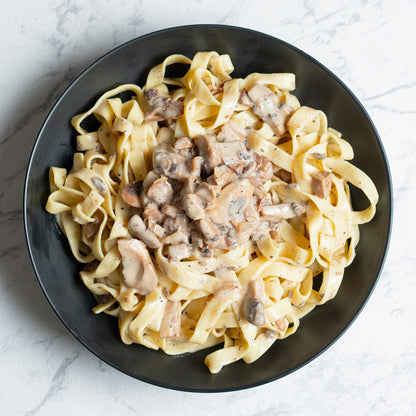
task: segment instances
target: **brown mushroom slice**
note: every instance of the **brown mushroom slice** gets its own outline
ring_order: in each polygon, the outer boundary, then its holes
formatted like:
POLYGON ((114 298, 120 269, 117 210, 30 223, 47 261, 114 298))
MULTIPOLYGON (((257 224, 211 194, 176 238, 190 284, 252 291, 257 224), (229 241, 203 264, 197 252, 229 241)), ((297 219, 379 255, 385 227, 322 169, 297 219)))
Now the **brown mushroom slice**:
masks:
POLYGON ((265 325, 265 319, 264 304, 263 302, 265 298, 264 283, 262 279, 257 279, 249 282, 244 296, 242 301, 241 308, 242 313, 245 319, 252 324, 259 327, 265 325))
POLYGON ((107 187, 105 183, 101 178, 97 177, 93 177, 91 180, 94 185, 98 191, 102 194, 106 191, 107 187))
POLYGON ((205 238, 206 241, 211 245, 215 245, 215 242, 217 242, 219 238, 219 231, 215 224, 210 220, 205 218, 200 220, 199 220, 198 224, 201 232, 205 238))
POLYGON ((84 232, 86 239, 90 239, 95 236, 99 229, 104 218, 104 216, 101 211, 97 210, 95 220, 92 222, 86 223, 83 227, 84 232))
POLYGON ((161 321, 160 332, 160 337, 164 338, 179 337, 181 332, 180 333, 181 321, 181 302, 168 300, 166 304, 164 313, 161 321))
POLYGON ((259 180, 263 181, 267 181, 271 180, 272 177, 274 172, 274 168, 272 162, 268 159, 256 153, 255 155, 255 159, 257 163, 258 167, 257 171, 256 172, 256 176, 259 180))
POLYGON ((203 164, 204 160, 201 156, 197 156, 187 161, 187 168, 189 173, 189 177, 193 178, 197 178, 201 176, 201 171, 203 164))
POLYGON ((176 151, 188 149, 191 149, 195 147, 195 143, 190 138, 186 137, 182 137, 177 139, 174 145, 174 148, 176 151))
POLYGON ((162 213, 169 217, 174 218, 177 216, 178 212, 178 210, 176 206, 172 205, 163 205, 161 209, 162 213))
POLYGON ((257 209, 257 203, 255 194, 254 194, 244 213, 245 221, 249 222, 250 223, 258 224, 260 219, 259 213, 257 209))
POLYGON ((315 195, 321 198, 326 198, 330 195, 332 183, 332 173, 325 171, 319 172, 311 175, 311 179, 312 191, 315 195))
POLYGON ((149 188, 147 192, 147 196, 155 202, 156 204, 161 205, 169 203, 172 199, 174 194, 171 184, 168 182, 167 177, 163 176, 160 178, 155 180, 149 188))
POLYGON ((148 172, 143 182, 143 189, 146 193, 149 188, 160 176, 161 175, 157 174, 154 170, 148 172))
POLYGON ((152 157, 153 163, 153 167, 155 172, 173 179, 179 180, 183 180, 191 176, 187 166, 188 159, 185 157, 174 152, 171 146, 166 144, 160 144, 154 149, 152 157))
POLYGON ((188 231, 188 226, 189 220, 187 216, 184 212, 180 211, 174 218, 170 217, 167 217, 164 221, 163 226, 168 234, 170 234, 178 230, 182 230, 187 233, 188 231))
POLYGON ((170 260, 175 261, 179 261, 190 256, 192 252, 191 246, 189 244, 185 243, 181 243, 177 244, 173 244, 168 246, 168 256, 170 260))
POLYGON ((122 258, 122 269, 124 284, 128 287, 133 288, 137 290, 139 294, 145 296, 153 292, 157 286, 158 282, 156 271, 149 253, 146 247, 142 241, 135 239, 120 239, 117 241, 118 249, 122 258))
POLYGON ((251 99, 253 112, 271 127, 274 133, 279 136, 285 133, 287 129, 286 123, 292 110, 292 108, 287 105, 272 91, 264 85, 257 83, 247 92, 248 98, 251 99))
POLYGON ((205 182, 202 182, 196 187, 194 192, 201 200, 204 205, 205 206, 214 203, 217 197, 217 194, 220 192, 221 188, 220 186, 212 185, 205 182))
POLYGON ((201 135, 197 137, 197 144, 199 152, 199 155, 203 157, 205 162, 204 166, 205 172, 208 175, 212 173, 213 169, 217 166, 221 164, 221 158, 217 147, 217 143, 212 136, 208 135, 201 135))
POLYGON ((152 222, 149 222, 148 225, 148 230, 151 232, 160 240, 166 236, 166 232, 164 228, 160 225, 156 223, 152 222))
POLYGON ((284 169, 280 169, 276 172, 276 176, 283 181, 289 184, 292 183, 292 173, 284 169))
POLYGON ((201 199, 196 195, 191 193, 184 195, 183 202, 183 207, 187 215, 193 220, 198 220, 203 218, 205 214, 204 206, 203 205, 201 199))
POLYGON ((229 183, 237 181, 238 178, 235 172, 227 166, 225 165, 220 165, 222 166, 215 167, 214 170, 212 177, 215 183, 215 184, 219 185, 223 187, 229 184, 229 183))
POLYGON ((274 220, 287 219, 293 218, 303 214, 307 211, 304 206, 300 204, 292 202, 293 203, 284 203, 276 205, 266 205, 261 207, 260 211, 264 219, 270 219, 274 220))
POLYGON ((258 168, 258 167, 254 160, 252 159, 247 162, 243 162, 232 166, 233 171, 240 177, 254 177, 255 174, 258 168))
POLYGON ((245 211, 253 194, 254 187, 248 179, 243 179, 233 183, 231 183, 224 187, 220 193, 213 208, 206 211, 207 216, 216 224, 226 224, 245 211))
POLYGON ((147 229, 145 224, 140 216, 136 214, 131 217, 128 223, 129 230, 133 236, 140 239, 147 247, 155 249, 161 246, 159 239, 151 231, 147 229))
POLYGON ((143 189, 143 182, 141 181, 136 181, 128 184, 124 187, 121 193, 121 197, 125 203, 133 207, 137 208, 141 208, 142 206, 140 196, 143 189))
POLYGON ((189 239, 189 235, 185 233, 185 232, 181 230, 177 230, 163 238, 162 243, 165 244, 174 244, 187 243, 189 239))
POLYGON ((112 295, 109 293, 105 293, 107 294, 94 294, 94 298, 96 299, 98 305, 105 304, 109 303, 110 302, 114 299, 112 295))
POLYGON ((248 95, 247 90, 244 88, 243 88, 240 94, 239 99, 239 103, 246 106, 250 107, 254 104, 253 103, 250 99, 248 95))
POLYGON ((204 248, 204 241, 201 234, 200 229, 198 228, 196 223, 193 223, 192 226, 193 226, 190 233, 190 237, 193 248, 197 248, 202 249, 203 246, 204 248))
POLYGON ((251 177, 248 178, 248 179, 253 186, 254 187, 253 191, 253 195, 257 197, 259 201, 263 200, 266 196, 267 194, 265 189, 258 179, 251 177))
POLYGON ((164 215, 159 209, 157 204, 153 202, 149 202, 145 207, 144 211, 143 212, 143 219, 148 223, 146 224, 155 223, 159 223, 164 219, 164 215))
POLYGON ((236 141, 232 142, 225 142, 217 143, 217 147, 220 153, 220 156, 224 164, 228 166, 239 165, 243 163, 248 163, 251 161, 252 157, 250 153, 244 143, 240 141, 236 141))
POLYGON ((245 129, 243 121, 238 119, 232 119, 222 126, 221 130, 217 136, 217 140, 221 142, 240 141, 246 138, 247 132, 245 129))
POLYGON ((182 114, 183 110, 183 103, 175 100, 170 97, 166 97, 161 95, 156 89, 151 89, 146 91, 144 95, 147 101, 149 108, 145 115, 145 122, 159 121, 178 118, 182 114))

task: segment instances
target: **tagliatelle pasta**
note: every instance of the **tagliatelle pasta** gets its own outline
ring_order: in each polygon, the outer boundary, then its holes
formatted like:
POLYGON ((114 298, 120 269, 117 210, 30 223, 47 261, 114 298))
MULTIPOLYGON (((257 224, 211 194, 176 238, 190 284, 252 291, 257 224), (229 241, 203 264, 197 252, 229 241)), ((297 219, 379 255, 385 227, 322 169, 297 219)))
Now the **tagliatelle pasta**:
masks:
POLYGON ((301 318, 336 295, 346 267, 353 261, 359 238, 359 225, 368 222, 374 216, 379 194, 370 178, 351 163, 353 149, 340 133, 328 126, 324 112, 301 105, 291 92, 295 87, 295 75, 252 73, 244 78, 231 79, 233 67, 230 57, 213 52, 199 52, 191 59, 181 55, 171 55, 149 72, 144 89, 129 83, 104 93, 90 110, 73 118, 71 122, 78 134, 72 169, 49 168, 50 194, 45 208, 56 217, 76 260, 86 265, 79 277, 96 298, 95 313, 106 313, 118 318, 121 340, 127 344, 136 343, 174 355, 188 353, 218 345, 217 349, 206 356, 205 362, 211 372, 216 374, 224 366, 242 359, 249 364, 262 356, 276 340, 286 338, 297 330, 301 318), (349 184, 359 188, 369 200, 368 208, 357 212, 351 206, 349 184), (188 65, 185 75, 179 78, 167 78, 166 71, 171 64, 188 65), (88 117, 95 117, 101 125, 96 131, 86 131, 85 126, 88 117))

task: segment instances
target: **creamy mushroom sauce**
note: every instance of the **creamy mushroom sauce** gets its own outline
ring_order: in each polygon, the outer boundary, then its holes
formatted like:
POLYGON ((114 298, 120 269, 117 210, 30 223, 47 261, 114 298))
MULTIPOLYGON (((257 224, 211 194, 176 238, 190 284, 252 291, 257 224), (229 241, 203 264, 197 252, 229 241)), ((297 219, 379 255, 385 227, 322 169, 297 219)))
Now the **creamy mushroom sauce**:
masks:
MULTIPOLYGON (((153 168, 143 181, 138 181, 128 184, 122 192, 122 198, 127 204, 140 209, 139 213, 132 216, 128 224, 131 234, 152 249, 161 247, 172 261, 178 261, 198 251, 201 258, 215 256, 216 250, 230 250, 251 239, 255 241, 270 231, 278 231, 280 220, 302 215, 306 209, 301 205, 294 203, 275 204, 265 190, 264 184, 271 179, 276 169, 269 160, 250 149, 247 140, 247 129, 240 130, 231 122, 224 125, 218 134, 200 135, 195 140, 185 137, 159 144, 153 151, 153 168)), ((274 95, 268 88, 261 87, 270 93, 274 95)), ((153 97, 157 94, 148 94, 153 97)))

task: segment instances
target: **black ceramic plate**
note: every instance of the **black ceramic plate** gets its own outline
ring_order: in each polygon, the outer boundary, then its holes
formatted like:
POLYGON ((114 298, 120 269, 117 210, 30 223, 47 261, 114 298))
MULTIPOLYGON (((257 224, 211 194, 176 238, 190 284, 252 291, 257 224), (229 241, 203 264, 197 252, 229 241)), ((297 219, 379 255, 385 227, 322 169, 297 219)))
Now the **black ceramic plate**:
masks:
MULTIPOLYGON (((108 53, 83 72, 66 90, 50 112, 39 134, 33 150, 27 171, 24 200, 24 217, 27 242, 35 273, 48 300, 58 316, 71 333, 98 357, 114 367, 138 379, 164 387, 192 391, 223 391, 247 388, 277 379, 301 367, 322 352, 340 336, 359 313, 370 294, 381 271, 389 240, 391 219, 391 186, 387 160, 375 128, 364 109, 348 88, 335 76, 318 62, 301 51, 282 41, 261 33, 241 28, 218 25, 195 25, 164 30, 135 39, 108 53), (80 267, 70 253, 67 242, 56 225, 55 218, 44 210, 48 194, 48 170, 50 166, 70 167, 75 146, 75 134, 70 125, 70 117, 85 110, 105 91, 121 83, 136 83, 143 86, 148 70, 172 53, 179 53, 192 57, 196 51, 214 50, 230 55, 235 67, 234 78, 254 72, 291 72, 296 74, 297 86, 295 93, 302 104, 321 109, 327 114, 330 126, 340 131, 351 143, 355 151, 354 163, 373 179, 380 194, 376 215, 372 222, 361 227, 361 238, 357 251, 357 258, 346 271, 343 283, 335 299, 316 309, 302 320, 299 330, 292 336, 276 343, 262 358, 250 365, 240 362, 228 366, 216 375, 210 374, 203 362, 207 351, 176 357, 135 345, 125 346, 119 338, 117 320, 105 315, 96 316, 90 311, 96 302, 77 276, 80 267)), ((353 193, 353 202, 356 208, 364 207, 367 203, 360 194, 353 193)))

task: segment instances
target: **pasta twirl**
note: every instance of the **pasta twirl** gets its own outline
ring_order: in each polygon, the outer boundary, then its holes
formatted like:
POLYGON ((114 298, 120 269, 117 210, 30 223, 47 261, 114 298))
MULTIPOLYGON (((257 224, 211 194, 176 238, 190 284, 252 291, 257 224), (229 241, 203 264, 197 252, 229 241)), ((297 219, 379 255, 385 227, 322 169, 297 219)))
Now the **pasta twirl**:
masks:
POLYGON ((191 59, 181 55, 171 55, 150 71, 144 88, 131 84, 122 85, 103 94, 91 109, 72 118, 72 124, 78 134, 72 169, 50 167, 50 195, 45 208, 56 217, 77 261, 86 264, 79 276, 96 298, 95 313, 106 313, 118 318, 121 340, 127 344, 136 343, 171 354, 182 354, 218 345, 218 349, 207 356, 205 362, 212 374, 240 359, 250 364, 261 356, 277 341, 296 332, 303 316, 335 296, 342 281, 344 270, 353 260, 359 239, 359 225, 372 220, 378 199, 377 191, 369 176, 350 163, 354 151, 340 133, 329 127, 324 112, 300 105, 294 94, 295 75, 250 73, 245 79, 232 79, 233 65, 229 56, 211 52, 199 52, 191 59), (368 208, 356 212, 351 205, 349 183, 358 187, 369 200, 368 208), (188 65, 187 73, 181 78, 166 78, 166 69, 173 64, 188 65), (95 117, 101 125, 96 131, 86 131, 83 123, 89 117, 95 117))

